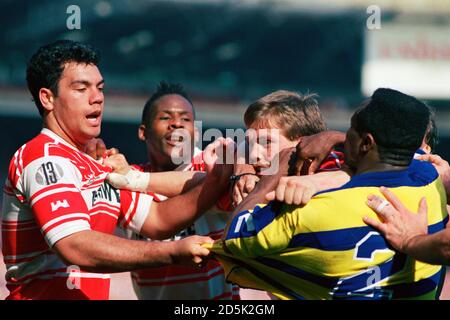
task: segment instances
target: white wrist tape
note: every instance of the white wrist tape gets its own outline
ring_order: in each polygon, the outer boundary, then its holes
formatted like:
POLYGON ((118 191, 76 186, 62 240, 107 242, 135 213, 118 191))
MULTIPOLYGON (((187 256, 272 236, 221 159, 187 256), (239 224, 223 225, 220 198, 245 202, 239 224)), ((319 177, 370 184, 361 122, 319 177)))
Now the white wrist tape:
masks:
POLYGON ((150 173, 148 172, 143 172, 135 170, 129 170, 125 177, 128 179, 130 191, 131 190, 143 192, 146 192, 147 190, 150 179, 150 173))
POLYGON ((125 189, 133 191, 146 192, 147 190, 150 179, 150 173, 146 172, 142 172, 135 170, 129 170, 127 174, 125 175, 114 173, 109 173, 107 177, 107 181, 114 187, 118 189, 125 189))

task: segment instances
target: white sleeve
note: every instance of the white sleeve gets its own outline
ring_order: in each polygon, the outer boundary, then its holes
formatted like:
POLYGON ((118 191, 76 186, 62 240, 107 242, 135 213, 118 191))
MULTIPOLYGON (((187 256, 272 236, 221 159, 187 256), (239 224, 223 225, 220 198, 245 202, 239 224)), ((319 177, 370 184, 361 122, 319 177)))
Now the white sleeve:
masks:
POLYGON ((90 220, 89 211, 79 188, 79 183, 81 178, 79 172, 73 164, 66 158, 55 156, 46 156, 33 161, 25 167, 22 177, 22 184, 23 192, 31 208, 36 221, 40 227, 42 233, 49 246, 53 246, 57 241, 74 233, 85 230, 90 230, 90 220))

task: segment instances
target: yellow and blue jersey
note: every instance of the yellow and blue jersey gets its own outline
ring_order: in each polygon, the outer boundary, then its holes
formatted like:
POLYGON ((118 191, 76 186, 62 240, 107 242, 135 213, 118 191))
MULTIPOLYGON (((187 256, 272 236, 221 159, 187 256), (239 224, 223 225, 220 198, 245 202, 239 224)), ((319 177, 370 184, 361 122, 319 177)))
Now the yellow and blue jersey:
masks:
POLYGON ((388 187, 411 211, 416 212, 420 199, 425 195, 428 205, 429 234, 443 230, 448 220, 446 205, 446 193, 434 167, 426 162, 414 161, 408 169, 399 171, 375 172, 356 175, 345 185, 316 194, 307 205, 301 207, 272 202, 267 205, 258 205, 253 210, 241 212, 232 221, 224 240, 215 243, 212 249, 216 257, 224 266, 228 281, 236 283, 242 287, 253 288, 268 291, 283 299, 434 299, 439 296, 445 270, 442 266, 435 266, 420 262, 393 250, 379 233, 362 222, 362 216, 378 217, 366 204, 368 194, 380 195, 379 186, 388 187))

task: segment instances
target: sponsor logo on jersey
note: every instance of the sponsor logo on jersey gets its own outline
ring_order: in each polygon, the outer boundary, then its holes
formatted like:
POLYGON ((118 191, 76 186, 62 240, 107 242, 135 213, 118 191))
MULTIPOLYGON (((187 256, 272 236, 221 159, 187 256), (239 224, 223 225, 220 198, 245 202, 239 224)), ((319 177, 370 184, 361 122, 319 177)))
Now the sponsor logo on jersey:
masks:
POLYGON ((105 181, 98 189, 92 192, 92 206, 94 205, 96 201, 101 200, 108 200, 109 202, 113 201, 113 197, 115 202, 120 203, 120 195, 119 191, 107 183, 105 181))
POLYGON ((51 203, 52 212, 56 211, 57 210, 62 207, 64 208, 68 208, 69 206, 69 204, 67 200, 65 199, 61 201, 60 200, 51 203))
POLYGON ((99 180, 104 179, 104 176, 96 176, 93 174, 88 174, 90 175, 85 175, 83 178, 83 180, 87 180, 86 185, 90 185, 99 180))

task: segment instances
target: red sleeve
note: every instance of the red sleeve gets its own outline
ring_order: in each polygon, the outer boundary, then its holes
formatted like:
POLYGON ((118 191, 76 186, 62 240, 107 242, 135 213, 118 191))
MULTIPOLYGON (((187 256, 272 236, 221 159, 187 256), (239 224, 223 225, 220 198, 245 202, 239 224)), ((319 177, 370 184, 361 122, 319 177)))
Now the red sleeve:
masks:
POLYGON ((321 164, 317 172, 329 171, 333 171, 340 170, 342 166, 344 163, 344 154, 341 152, 336 151, 332 151, 328 156, 321 164))
POLYGON ((233 210, 231 199, 231 197, 229 193, 225 193, 216 203, 216 207, 220 210, 228 212, 232 212, 233 210))
POLYGON ((205 172, 206 170, 206 168, 205 163, 203 158, 204 152, 201 152, 192 158, 191 162, 192 166, 190 170, 193 171, 198 171, 205 172))
POLYGON ((121 214, 119 218, 121 225, 124 229, 129 229, 136 233, 140 233, 140 231, 146 219, 150 212, 150 207, 153 200, 152 196, 144 193, 134 192, 126 190, 120 190, 121 208, 121 214))

